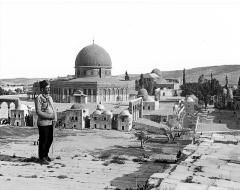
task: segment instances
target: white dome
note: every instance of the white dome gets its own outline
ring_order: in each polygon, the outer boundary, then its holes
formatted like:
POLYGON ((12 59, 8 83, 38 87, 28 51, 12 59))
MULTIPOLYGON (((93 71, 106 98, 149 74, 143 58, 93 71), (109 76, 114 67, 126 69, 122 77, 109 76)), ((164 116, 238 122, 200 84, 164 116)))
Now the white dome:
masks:
POLYGON ((101 111, 97 110, 96 110, 91 114, 96 115, 101 115, 101 111))
POLYGON ((112 112, 110 111, 105 111, 101 114, 105 115, 109 115, 112 116, 112 112))
POLYGON ((195 102, 192 97, 188 97, 186 101, 187 102, 195 102))
POLYGON ((104 110, 105 109, 104 105, 100 104, 97 105, 97 110, 104 110))
POLYGON ((123 110, 120 114, 120 116, 129 116, 127 117, 131 116, 131 115, 128 110, 123 110))

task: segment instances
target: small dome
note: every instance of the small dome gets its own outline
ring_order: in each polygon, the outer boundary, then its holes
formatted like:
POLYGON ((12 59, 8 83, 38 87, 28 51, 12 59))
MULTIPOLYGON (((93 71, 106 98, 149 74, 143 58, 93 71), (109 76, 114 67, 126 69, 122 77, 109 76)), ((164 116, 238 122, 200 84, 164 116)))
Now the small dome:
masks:
POLYGON ((75 67, 79 67, 77 66, 84 67, 100 67, 111 68, 112 66, 111 58, 104 48, 103 48, 96 44, 92 44, 83 48, 78 54, 76 58, 75 65, 75 67))
POLYGON ((144 96, 143 99, 143 101, 149 102, 153 102, 154 101, 153 97, 149 96, 144 96))
POLYGON ((199 99, 193 94, 189 96, 194 99, 194 100, 199 99))
POLYGON ((123 110, 120 114, 120 116, 126 116, 130 117, 131 115, 128 110, 123 110))
POLYGON ((101 115, 101 111, 97 110, 96 110, 91 114, 96 115, 101 115))
POLYGON ((80 110, 85 109, 85 106, 81 104, 73 104, 70 109, 76 109, 80 110))
POLYGON ((195 102, 192 97, 187 97, 186 102, 195 102))
POLYGON ((104 110, 105 109, 104 105, 100 104, 98 104, 97 107, 96 111, 97 110, 104 110))
POLYGON ((143 88, 139 90, 138 95, 139 96, 147 96, 148 94, 147 90, 143 88))
POLYGON ((105 111, 101 114, 108 115, 112 115, 112 112, 110 111, 105 111))
POLYGON ((111 111, 105 111, 101 114, 112 117, 112 115, 113 115, 111 111))
POLYGON ((19 110, 21 110, 28 111, 28 107, 27 106, 23 104, 19 104, 17 108, 19 110))

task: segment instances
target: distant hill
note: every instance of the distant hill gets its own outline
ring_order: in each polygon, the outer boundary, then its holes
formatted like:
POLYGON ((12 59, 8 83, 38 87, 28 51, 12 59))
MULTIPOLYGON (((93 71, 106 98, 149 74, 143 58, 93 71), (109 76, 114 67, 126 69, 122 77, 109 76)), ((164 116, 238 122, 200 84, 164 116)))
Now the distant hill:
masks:
MULTIPOLYGON (((213 77, 220 81, 220 82, 223 86, 225 83, 225 78, 226 74, 228 76, 229 84, 233 85, 238 83, 238 80, 240 76, 240 65, 223 65, 219 66, 199 67, 190 69, 186 69, 186 82, 197 82, 198 79, 200 75, 204 74, 205 77, 210 79, 211 72, 213 75, 213 77)), ((0 79, 0 85, 2 84, 17 85, 32 85, 34 82, 46 79, 48 78, 14 78, 12 79, 0 79)), ((182 80, 182 70, 177 70, 173 71, 162 71, 163 78, 178 78, 182 80)), ((130 78, 134 80, 138 79, 140 78, 140 74, 129 74, 130 78)), ((124 78, 124 74, 120 75, 118 75, 114 77, 120 78, 124 78)))
MULTIPOLYGON (((226 74, 228 76, 229 84, 233 85, 238 83, 238 82, 240 75, 240 65, 223 65, 219 66, 200 67, 189 69, 186 69, 185 74, 186 72, 186 82, 197 82, 200 75, 204 74, 205 77, 210 79, 211 72, 213 75, 213 77, 220 81, 220 82, 223 86, 225 83, 225 78, 226 74)), ((176 70, 174 71, 162 71, 163 78, 179 78, 182 82, 182 78, 183 70, 176 70)), ((138 79, 140 78, 140 74, 129 74, 130 78, 133 79, 138 79)), ((119 77, 124 77, 124 75, 120 75, 119 77)))
MULTIPOLYGON (((186 70, 186 82, 197 82, 200 75, 204 74, 205 77, 210 79, 211 72, 213 75, 213 77, 217 79, 223 86, 225 83, 225 78, 226 74, 228 76, 229 84, 237 84, 240 76, 240 65, 221 65, 223 66, 219 66, 199 67, 186 70)), ((173 77, 180 78, 182 81, 182 75, 183 71, 181 70, 177 70, 175 71, 168 71, 162 72, 164 78, 169 78, 173 77)))
POLYGON ((11 79, 0 79, 0 85, 24 85, 22 86, 28 85, 32 85, 34 82, 44 80, 48 78, 13 78, 11 79))

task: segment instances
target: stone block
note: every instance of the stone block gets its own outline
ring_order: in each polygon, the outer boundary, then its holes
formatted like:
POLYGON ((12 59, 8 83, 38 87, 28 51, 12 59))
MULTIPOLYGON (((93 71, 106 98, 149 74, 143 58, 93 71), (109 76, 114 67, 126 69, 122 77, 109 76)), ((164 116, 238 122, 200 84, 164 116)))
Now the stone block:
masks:
POLYGON ((210 186, 209 185, 208 190, 230 190, 228 188, 215 186, 210 186))
POLYGON ((179 182, 178 180, 170 179, 166 178, 168 179, 164 179, 160 185, 158 189, 159 190, 175 190, 176 187, 179 182))
POLYGON ((240 188, 240 183, 232 181, 230 181, 222 179, 219 179, 215 181, 214 185, 221 187, 228 188, 232 190, 239 190, 240 188))
POLYGON ((194 175, 192 181, 195 183, 209 185, 207 186, 214 184, 215 179, 214 181, 214 179, 209 179, 211 178, 196 175, 195 177, 194 175))
POLYGON ((179 171, 177 172, 175 172, 167 177, 170 179, 174 179, 180 181, 185 181, 189 176, 193 176, 193 172, 189 171, 182 171, 184 172, 179 171))
POLYGON ((175 190, 207 190, 208 188, 208 186, 203 184, 189 183, 180 183, 176 186, 175 190))
POLYGON ((226 170, 217 169, 213 170, 212 168, 203 167, 202 170, 204 173, 204 174, 207 173, 205 174, 210 174, 214 175, 211 177, 215 177, 225 179, 230 179, 230 171, 226 170))
POLYGON ((160 186, 159 185, 163 179, 167 177, 169 174, 167 173, 154 173, 153 176, 152 174, 148 180, 148 184, 154 187, 160 186))

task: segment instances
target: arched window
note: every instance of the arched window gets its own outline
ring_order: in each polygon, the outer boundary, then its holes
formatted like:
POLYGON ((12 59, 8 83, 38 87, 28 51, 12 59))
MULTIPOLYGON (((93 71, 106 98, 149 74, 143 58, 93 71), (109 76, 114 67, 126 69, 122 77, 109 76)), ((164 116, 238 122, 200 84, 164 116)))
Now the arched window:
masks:
POLYGON ((111 99, 111 91, 112 90, 108 89, 108 101, 112 100, 111 99))
POLYGON ((106 89, 103 89, 103 101, 107 102, 106 101, 106 93, 107 93, 106 89))
POLYGON ((88 89, 88 95, 89 95, 93 94, 91 93, 91 89, 88 89))

